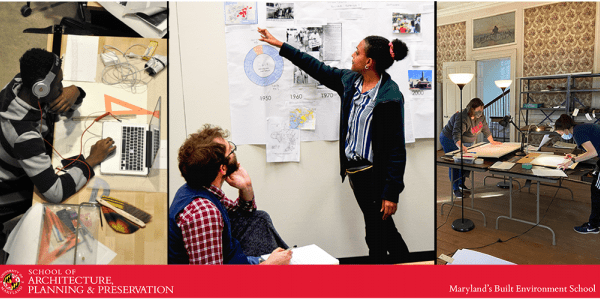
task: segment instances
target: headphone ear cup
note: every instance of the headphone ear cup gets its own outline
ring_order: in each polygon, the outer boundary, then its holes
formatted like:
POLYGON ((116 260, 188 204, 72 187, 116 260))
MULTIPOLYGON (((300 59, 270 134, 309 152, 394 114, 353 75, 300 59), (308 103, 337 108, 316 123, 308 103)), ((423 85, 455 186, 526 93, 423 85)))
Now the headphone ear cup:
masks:
POLYGON ((35 83, 32 88, 32 92, 38 99, 41 98, 45 97, 49 94, 50 88, 44 81, 39 81, 35 83))

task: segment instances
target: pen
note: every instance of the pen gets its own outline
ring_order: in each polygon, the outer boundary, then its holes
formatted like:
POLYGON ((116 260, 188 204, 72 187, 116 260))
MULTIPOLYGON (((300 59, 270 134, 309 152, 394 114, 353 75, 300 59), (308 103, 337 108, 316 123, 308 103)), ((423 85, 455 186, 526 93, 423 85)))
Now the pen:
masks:
POLYGON ((291 250, 294 248, 297 248, 297 245, 295 245, 287 249, 286 250, 286 251, 291 250))

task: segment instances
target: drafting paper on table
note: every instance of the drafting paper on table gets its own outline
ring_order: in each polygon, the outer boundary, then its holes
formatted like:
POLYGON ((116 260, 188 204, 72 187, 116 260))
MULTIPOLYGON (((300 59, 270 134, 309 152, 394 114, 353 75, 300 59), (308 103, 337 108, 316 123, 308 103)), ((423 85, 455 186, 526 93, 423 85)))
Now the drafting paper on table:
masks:
POLYGON ((490 168, 491 168, 503 170, 508 170, 512 168, 515 164, 516 163, 508 162, 503 162, 499 161, 490 166, 490 168))
POLYGON ((289 120, 281 117, 271 117, 267 119, 268 135, 266 148, 267 162, 299 162, 300 156, 300 129, 291 129, 289 126, 289 120))
POLYGON ((544 177, 569 177, 562 170, 558 169, 551 169, 537 166, 531 169, 534 175, 544 177))
POLYGON ((290 120, 289 118, 290 129, 313 130, 315 130, 316 116, 316 108, 296 108, 290 112, 290 120))
POLYGON ((455 260, 447 265, 459 265, 516 265, 513 263, 490 255, 475 251, 466 249, 460 249, 451 257, 455 260))
MULTIPOLYGON (((542 154, 535 158, 530 164, 548 167, 553 167, 555 168, 560 164, 566 161, 567 161, 564 157, 563 155, 546 154, 542 154)), ((570 169, 574 169, 578 163, 574 163, 568 168, 570 169)))
POLYGON ((520 148, 521 143, 503 143, 500 145, 491 145, 489 142, 481 146, 469 149, 469 152, 475 152, 476 156, 482 158, 498 158, 502 156, 510 153, 520 148))
MULTIPOLYGON (((292 258, 290 262, 291 265, 339 265, 339 260, 338 260, 316 245, 312 243, 312 245, 305 246, 292 249, 292 258)), ((266 254, 261 257, 266 260, 271 254, 266 254)))
POLYGON ((98 54, 98 48, 99 38, 95 36, 87 36, 69 35, 67 41, 67 45, 64 62, 63 75, 64 80, 80 81, 95 82, 97 64, 98 54))

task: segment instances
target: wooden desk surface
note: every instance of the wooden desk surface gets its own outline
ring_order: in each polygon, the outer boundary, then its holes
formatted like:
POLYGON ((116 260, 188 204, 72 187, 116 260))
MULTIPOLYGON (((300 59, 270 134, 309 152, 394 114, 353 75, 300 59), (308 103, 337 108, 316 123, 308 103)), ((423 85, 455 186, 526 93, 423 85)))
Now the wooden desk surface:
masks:
MULTIPOLYGON (((167 264, 167 231, 168 197, 166 185, 167 170, 158 170, 161 181, 159 192, 146 192, 110 190, 110 196, 127 202, 151 214, 154 218, 143 228, 132 234, 120 234, 110 228, 103 217, 104 226, 100 231, 98 240, 109 248, 118 254, 110 264, 167 264)), ((158 41, 159 45, 154 53, 167 56, 167 41, 163 39, 156 39, 109 37, 99 37, 99 43, 98 54, 102 51, 104 45, 112 45, 124 51, 132 45, 137 44, 147 45, 152 40, 158 41)), ((165 69, 154 77, 148 87, 148 103, 155 104, 159 95, 163 98, 161 112, 167 116, 167 70, 165 69)), ((77 204, 89 201, 93 189, 89 185, 62 203, 69 204, 77 204)), ((161 139, 166 139, 167 133, 166 118, 161 119, 161 139)), ((36 187, 33 197, 33 203, 44 203, 43 198, 36 187)), ((97 78, 95 82, 101 82, 100 77, 104 66, 98 58, 97 78)), ((61 54, 65 53, 68 36, 62 36, 61 54)), ((137 54, 143 54, 145 47, 135 47, 130 50, 137 54)), ((47 45, 48 49, 52 49, 52 35, 49 35, 47 45)), ((124 179, 134 180, 131 176, 120 176, 124 179)))

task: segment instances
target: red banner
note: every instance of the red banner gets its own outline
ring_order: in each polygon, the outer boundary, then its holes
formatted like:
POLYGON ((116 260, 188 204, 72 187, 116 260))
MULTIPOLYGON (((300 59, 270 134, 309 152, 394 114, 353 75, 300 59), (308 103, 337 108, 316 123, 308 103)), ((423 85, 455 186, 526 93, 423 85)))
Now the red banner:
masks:
POLYGON ((408 297, 413 298, 470 297, 479 298, 542 297, 546 298, 557 297, 564 298, 599 297, 600 279, 600 266, 441 266, 355 266, 342 266, 0 266, 3 282, 0 298, 84 298, 88 297, 119 298, 265 298, 313 297, 326 298, 395 298, 408 297))

